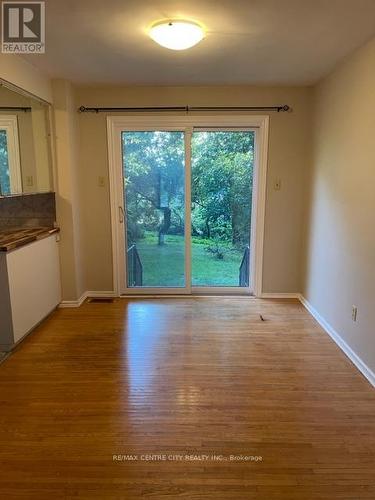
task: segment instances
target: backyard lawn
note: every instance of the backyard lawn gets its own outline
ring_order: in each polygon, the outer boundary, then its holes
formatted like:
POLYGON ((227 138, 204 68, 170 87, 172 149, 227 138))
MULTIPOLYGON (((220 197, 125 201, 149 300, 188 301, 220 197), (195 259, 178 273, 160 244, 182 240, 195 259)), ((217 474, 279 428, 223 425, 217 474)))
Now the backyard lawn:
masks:
MULTIPOLYGON (((143 268, 143 286, 155 286, 184 287, 184 240, 183 236, 169 235, 165 236, 165 244, 160 247, 157 243, 157 233, 146 232, 145 237, 138 240, 136 244, 143 268)), ((239 269, 243 254, 231 246, 219 247, 224 251, 222 260, 207 250, 207 241, 193 236, 192 241, 192 286, 239 286, 239 269)))

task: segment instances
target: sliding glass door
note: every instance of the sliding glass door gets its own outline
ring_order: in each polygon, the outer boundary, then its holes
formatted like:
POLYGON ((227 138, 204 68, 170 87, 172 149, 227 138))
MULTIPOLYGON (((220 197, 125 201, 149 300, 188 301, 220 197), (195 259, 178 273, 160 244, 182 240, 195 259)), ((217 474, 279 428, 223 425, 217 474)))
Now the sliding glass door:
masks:
MULTIPOLYGON (((253 280, 252 267, 254 261, 253 240, 255 157, 257 134, 255 129, 238 127, 212 128, 187 126, 164 128, 121 128, 119 134, 121 145, 121 179, 117 178, 111 187, 118 192, 119 221, 113 221, 118 235, 116 244, 121 249, 118 253, 119 287, 122 293, 178 293, 251 293, 253 280), (118 179, 122 185, 117 186, 118 179)), ((116 214, 117 206, 112 211, 116 214)))

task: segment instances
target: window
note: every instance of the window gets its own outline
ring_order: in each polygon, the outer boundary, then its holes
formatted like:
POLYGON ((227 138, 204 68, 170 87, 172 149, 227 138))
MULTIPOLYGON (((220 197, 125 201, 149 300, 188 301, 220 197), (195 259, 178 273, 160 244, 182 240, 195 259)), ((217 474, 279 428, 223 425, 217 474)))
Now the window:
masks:
POLYGON ((19 143, 18 138, 17 116, 10 116, 0 115, 0 195, 4 196, 5 195, 21 193, 22 191, 22 185, 20 165, 19 143))

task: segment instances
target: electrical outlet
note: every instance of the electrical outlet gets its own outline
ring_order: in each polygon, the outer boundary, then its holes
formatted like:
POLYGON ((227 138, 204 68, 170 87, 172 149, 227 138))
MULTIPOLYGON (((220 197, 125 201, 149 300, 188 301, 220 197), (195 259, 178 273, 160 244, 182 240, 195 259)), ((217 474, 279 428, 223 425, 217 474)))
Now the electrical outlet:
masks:
POLYGON ((98 179, 98 186, 100 187, 104 187, 105 185, 105 178, 103 176, 99 176, 98 179))
POLYGON ((274 190, 277 191, 281 190, 281 179, 279 178, 277 179, 275 179, 274 184, 274 190))
POLYGON ((352 308, 352 319, 355 323, 357 320, 357 306, 353 305, 352 308))
POLYGON ((30 176, 26 176, 26 185, 29 187, 33 186, 33 177, 31 174, 30 176))

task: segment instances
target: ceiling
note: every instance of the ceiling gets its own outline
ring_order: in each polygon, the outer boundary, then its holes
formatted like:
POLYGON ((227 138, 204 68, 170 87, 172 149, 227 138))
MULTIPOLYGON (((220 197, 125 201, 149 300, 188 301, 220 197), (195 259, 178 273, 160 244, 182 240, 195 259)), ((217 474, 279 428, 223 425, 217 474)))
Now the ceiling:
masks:
POLYGON ((46 54, 25 56, 29 61, 52 77, 65 78, 80 84, 173 85, 227 85, 242 84, 285 85, 310 85, 322 78, 343 58, 375 35, 375 0, 109 0, 46 0, 46 54), (207 36, 199 45, 186 51, 173 51, 160 47, 147 36, 146 29, 155 19, 176 18, 197 19, 207 27, 207 36))

